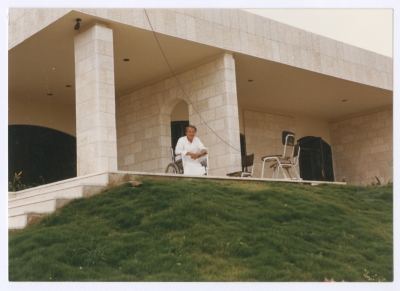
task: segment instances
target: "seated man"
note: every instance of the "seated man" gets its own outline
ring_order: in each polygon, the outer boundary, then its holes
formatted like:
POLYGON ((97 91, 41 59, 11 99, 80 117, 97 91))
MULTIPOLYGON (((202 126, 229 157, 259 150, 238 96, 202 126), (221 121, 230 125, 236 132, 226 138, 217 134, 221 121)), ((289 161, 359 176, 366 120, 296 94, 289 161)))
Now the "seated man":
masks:
POLYGON ((205 172, 204 165, 196 159, 200 156, 207 153, 207 149, 204 146, 200 139, 195 136, 197 131, 196 127, 192 125, 186 126, 186 136, 180 138, 177 143, 175 151, 175 155, 181 154, 184 164, 184 174, 193 175, 203 175, 205 172))

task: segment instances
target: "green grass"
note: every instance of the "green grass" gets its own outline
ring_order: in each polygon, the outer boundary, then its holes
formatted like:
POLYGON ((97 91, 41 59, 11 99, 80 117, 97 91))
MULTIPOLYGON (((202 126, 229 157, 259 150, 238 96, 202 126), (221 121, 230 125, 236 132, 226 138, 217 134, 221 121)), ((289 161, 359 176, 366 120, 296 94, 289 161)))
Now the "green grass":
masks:
POLYGON ((393 281, 393 185, 363 187, 336 185, 312 186, 262 182, 221 182, 191 179, 162 180, 142 179, 143 186, 135 188, 128 184, 121 185, 91 198, 76 200, 46 218, 40 223, 15 232, 9 232, 9 281, 127 281, 156 282, 165 281, 186 282, 197 281, 226 282, 230 281, 261 282, 321 282, 326 278, 338 281, 362 282, 369 281, 393 281))

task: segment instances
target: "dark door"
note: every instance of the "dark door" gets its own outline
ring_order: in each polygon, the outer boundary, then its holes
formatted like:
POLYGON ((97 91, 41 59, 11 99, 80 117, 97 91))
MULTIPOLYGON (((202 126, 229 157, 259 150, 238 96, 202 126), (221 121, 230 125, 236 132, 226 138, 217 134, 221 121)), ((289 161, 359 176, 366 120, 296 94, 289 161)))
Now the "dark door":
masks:
POLYGON ((302 138, 298 140, 301 149, 299 161, 300 167, 300 174, 301 178, 305 180, 324 181, 334 181, 334 177, 333 168, 331 147, 324 141, 319 137, 308 136, 302 138))
POLYGON ((8 179, 12 182, 15 174, 22 171, 21 182, 28 185, 36 185, 45 184, 71 178, 76 177, 77 173, 77 165, 76 138, 59 131, 43 127, 28 125, 8 125, 8 179))
POLYGON ((246 156, 246 145, 245 136, 242 134, 240 134, 240 142, 241 150, 241 154, 242 158, 244 156, 246 156))
POLYGON ((188 125, 189 125, 189 121, 172 121, 171 124, 171 145, 174 150, 175 148, 179 138, 183 136, 185 136, 185 130, 188 125))

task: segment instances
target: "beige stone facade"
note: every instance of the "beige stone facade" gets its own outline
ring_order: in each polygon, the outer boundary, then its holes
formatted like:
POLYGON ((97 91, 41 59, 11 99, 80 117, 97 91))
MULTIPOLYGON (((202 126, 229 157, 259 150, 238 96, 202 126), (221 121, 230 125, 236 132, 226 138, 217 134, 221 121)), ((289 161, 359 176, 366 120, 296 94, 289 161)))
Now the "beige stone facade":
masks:
MULTIPOLYGON (((350 184, 359 185, 368 185, 372 183, 376 183, 378 178, 381 183, 385 184, 393 181, 393 109, 388 109, 383 111, 359 116, 327 124, 330 140, 324 140, 331 144, 335 181, 345 181, 350 184)), ((282 130, 294 131, 297 140, 306 135, 297 133, 304 130, 299 123, 299 118, 295 116, 284 116, 263 112, 243 109, 244 129, 247 154, 255 153, 255 162, 254 177, 261 177, 262 162, 260 157, 276 154, 282 154, 283 150, 281 136, 282 130)), ((264 177, 272 178, 272 170, 266 165, 264 177)), ((312 126, 308 125, 308 130, 312 131, 312 126)))
MULTIPOLYGON (((352 184, 367 184, 375 181, 375 175, 385 184, 393 179, 393 144, 392 131, 393 59, 237 9, 61 9, 11 8, 9 15, 9 54, 10 58, 9 124, 28 124, 48 127, 74 135, 77 139, 77 153, 78 175, 117 170, 152 172, 163 172, 170 159, 168 148, 171 144, 171 115, 176 105, 186 101, 189 122, 197 126, 199 136, 210 151, 210 174, 218 177, 240 169, 240 133, 245 135, 247 154, 255 153, 255 177, 261 177, 261 156, 282 152, 281 131, 288 130, 296 132, 296 139, 306 136, 321 136, 332 148, 333 162, 336 182, 343 179, 352 184), (259 105, 246 103, 251 97, 249 80, 259 77, 258 82, 251 83, 261 91, 268 89, 261 85, 274 78, 269 85, 286 84, 279 90, 259 94, 259 105), (309 92, 326 108, 335 108, 335 113, 329 117, 319 114, 321 107, 302 101, 309 92), (315 92, 302 84, 286 83, 286 79, 295 74, 311 81, 307 83, 315 92), (132 51, 137 54, 130 56, 135 62, 131 69, 120 64, 132 51), (60 89, 75 79, 72 97, 60 89), (59 91, 59 96, 43 97, 45 87, 59 91), (60 67, 65 71, 68 64, 74 64, 74 69, 63 75, 54 75, 60 67), (81 30, 72 30, 77 17, 84 18, 81 30), (166 59, 172 60, 173 73, 162 69, 166 59), (359 99, 345 107, 337 106, 353 96, 359 99), (63 44, 59 47, 46 39, 49 34, 63 44), (27 53, 33 61, 28 64, 19 62, 27 53), (331 83, 332 88, 318 88, 318 82, 331 83), (337 87, 347 88, 335 94, 329 94, 337 87), (282 72, 279 78, 267 70, 282 72), (256 71, 250 64, 263 64, 256 71), (162 40, 159 49, 154 36, 162 40), (167 52, 167 57, 161 57, 161 48, 167 52), (58 58, 61 54, 66 61, 60 64, 58 58), (136 47, 145 42, 143 52, 136 47), (49 60, 55 50, 54 65, 49 60), (147 63, 140 63, 140 58, 146 58, 147 63), (286 103, 279 103, 281 98, 286 98, 286 103), (40 46, 45 39, 47 46, 40 46), (292 103, 297 106, 285 106, 292 103)), ((265 177, 273 176, 268 170, 265 177)))
POLYGON ((388 110, 331 123, 330 125, 334 166, 336 176, 336 180, 345 179, 348 183, 361 185, 365 185, 377 182, 376 177, 383 183, 393 182, 393 111, 389 108, 388 110))
POLYGON ((117 99, 118 166, 122 170, 153 172, 163 172, 170 161, 171 133, 170 124, 172 111, 177 104, 183 100, 189 104, 189 122, 197 127, 197 134, 207 147, 210 154, 210 175, 224 175, 230 171, 237 170, 240 163, 239 125, 238 118, 237 99, 234 80, 235 74, 234 60, 231 55, 227 54, 213 61, 183 73, 174 78, 170 78, 121 97, 117 99))
POLYGON ((145 9, 90 9, 79 8, 75 9, 36 9, 32 8, 20 9, 10 9, 9 28, 9 49, 28 38, 44 27, 73 10, 87 14, 149 30, 191 41, 197 42, 257 57, 348 80, 391 90, 393 89, 393 63, 391 58, 384 56, 297 28, 238 9, 145 9))

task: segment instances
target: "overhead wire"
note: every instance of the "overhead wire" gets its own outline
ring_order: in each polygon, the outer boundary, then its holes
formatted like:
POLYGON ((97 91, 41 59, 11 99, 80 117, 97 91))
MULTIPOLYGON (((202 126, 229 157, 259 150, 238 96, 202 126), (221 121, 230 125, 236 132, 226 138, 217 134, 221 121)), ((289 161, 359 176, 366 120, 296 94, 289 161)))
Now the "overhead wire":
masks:
POLYGON ((151 29, 153 33, 162 54, 172 74, 176 80, 179 86, 182 90, 186 98, 191 105, 194 110, 198 115, 202 121, 211 131, 213 133, 223 142, 231 148, 239 152, 241 152, 240 150, 234 147, 221 138, 208 124, 197 110, 184 89, 178 78, 174 72, 164 52, 154 29, 152 25, 149 17, 145 8, 144 10, 145 13, 151 29))

